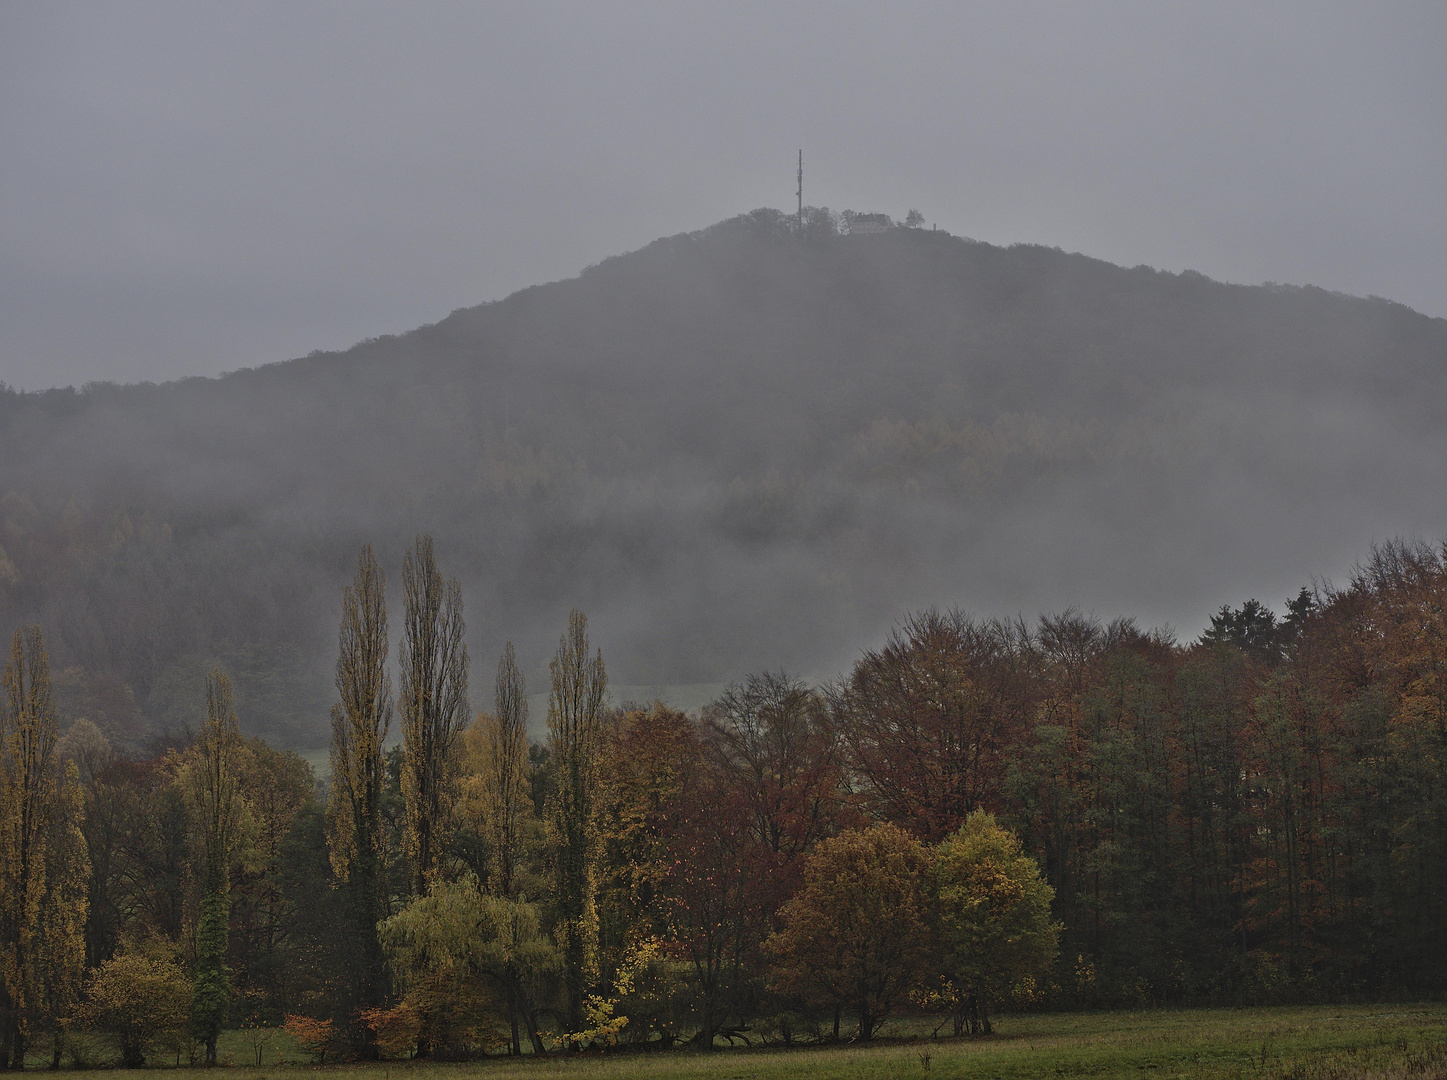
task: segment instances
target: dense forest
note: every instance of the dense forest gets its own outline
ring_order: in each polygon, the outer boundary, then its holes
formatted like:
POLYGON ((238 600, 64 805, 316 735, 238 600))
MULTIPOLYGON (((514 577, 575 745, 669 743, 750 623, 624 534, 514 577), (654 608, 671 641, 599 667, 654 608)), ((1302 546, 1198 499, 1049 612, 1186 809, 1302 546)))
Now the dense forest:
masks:
POLYGON ((6 1058, 79 1056, 83 1032, 107 1032, 126 1064, 214 1054, 220 1030, 282 1024, 317 1056, 452 1056, 589 1047, 871 1038, 891 1014, 932 1015, 956 1033, 986 1032, 999 1009, 1362 998, 1447 990, 1447 550, 1400 542, 1375 547, 1343 586, 1300 590, 1280 619, 1256 600, 1221 608, 1193 644, 1067 611, 1027 624, 921 609, 836 681, 816 687, 774 669, 739 679, 697 717, 654 703, 608 704, 606 665, 580 612, 569 615, 549 668, 546 740, 528 744, 527 685, 509 644, 485 693, 471 674, 461 583, 442 574, 430 536, 417 536, 401 560, 401 600, 369 547, 340 595, 328 774, 321 784, 303 759, 250 736, 224 670, 205 675, 191 733, 155 754, 128 752, 83 718, 62 731, 41 627, 15 633, 0 717, 0 1014, 6 1058))
POLYGON ((470 596, 469 648, 491 657, 509 640, 538 688, 558 629, 574 606, 590 613, 618 685, 721 684, 780 664, 823 680, 881 641, 900 611, 940 605, 994 613, 1076 607, 1198 630, 1222 596, 1285 594, 1307 568, 1338 575, 1376 539, 1447 533, 1437 486, 1447 455, 1441 418, 1447 324, 1391 303, 1293 287, 1224 285, 1195 274, 1124 268, 1038 246, 998 247, 919 228, 851 231, 851 217, 814 210, 801 236, 791 217, 765 210, 660 241, 560 281, 462 311, 414 332, 213 379, 0 394, 0 626, 44 625, 61 719, 90 719, 113 744, 144 756, 154 737, 196 726, 208 671, 227 669, 249 731, 278 746, 319 752, 326 744, 336 600, 364 541, 393 569, 419 529, 431 533, 470 596))

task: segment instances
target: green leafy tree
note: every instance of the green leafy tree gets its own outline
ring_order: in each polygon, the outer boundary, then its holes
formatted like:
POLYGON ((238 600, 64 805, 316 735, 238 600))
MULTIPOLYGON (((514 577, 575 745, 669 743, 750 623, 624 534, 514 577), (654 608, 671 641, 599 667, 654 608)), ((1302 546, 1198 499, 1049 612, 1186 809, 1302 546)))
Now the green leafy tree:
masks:
POLYGON ((405 1002, 419 1018, 418 1054, 423 1057, 437 1049, 465 1050, 468 1043, 485 1046, 512 1038, 511 1052, 518 1053, 516 1028, 509 1034, 502 1021, 511 1010, 524 1020, 535 1054, 544 1052, 539 1019, 539 1002, 557 968, 558 954, 542 933, 534 905, 486 894, 470 876, 456 882, 439 883, 383 923, 379 932, 405 1002))
POLYGON ((1046 975, 1056 956, 1061 926, 1052 919, 1051 906, 1055 892, 1042 877, 1038 864, 1022 851, 1018 836, 998 825, 992 815, 978 810, 935 848, 933 870, 937 892, 938 927, 943 971, 951 984, 966 991, 955 1018, 955 1032, 960 1035, 966 1008, 972 1025, 990 1033, 989 1005, 1005 998, 1014 989, 1029 988, 1046 975))
POLYGON ((286 956, 284 947, 286 907, 282 878, 282 848, 302 807, 315 798, 316 778, 311 766, 295 752, 275 749, 256 736, 240 745, 237 757, 238 787, 246 800, 246 811, 233 862, 231 890, 231 938, 229 955, 236 968, 235 995, 247 1001, 246 1013, 253 1018, 279 1019, 283 1005, 286 956))
POLYGON ((206 720, 191 757, 183 768, 183 779, 199 831, 203 858, 200 912, 196 935, 196 963, 193 999, 193 1021, 198 1038, 204 1042, 207 1066, 216 1065, 216 1041, 229 1013, 230 973, 226 963, 229 941, 231 860, 242 823, 243 800, 238 781, 239 731, 229 676, 217 669, 206 680, 206 720))
POLYGON ((880 1025, 920 983, 931 949, 931 907, 928 878, 931 859, 927 848, 903 830, 889 823, 868 830, 848 832, 820 842, 805 861, 803 888, 778 912, 783 927, 769 938, 764 949, 774 960, 773 982, 778 990, 798 995, 811 1004, 855 1011, 859 1041, 870 1041, 880 1025))

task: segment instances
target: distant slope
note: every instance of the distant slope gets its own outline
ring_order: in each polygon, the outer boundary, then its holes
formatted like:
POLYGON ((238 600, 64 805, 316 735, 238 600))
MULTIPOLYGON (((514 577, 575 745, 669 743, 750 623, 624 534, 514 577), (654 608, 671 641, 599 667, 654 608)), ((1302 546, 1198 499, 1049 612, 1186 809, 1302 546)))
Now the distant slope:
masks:
POLYGON ((1195 627, 1214 606, 1255 592, 1275 603, 1314 572, 1339 572, 1375 538, 1445 532, 1447 325, 1395 304, 1302 288, 1232 286, 1028 246, 1000 248, 935 232, 792 236, 782 215, 765 210, 606 261, 573 279, 533 288, 403 335, 210 380, 0 396, 0 629, 37 619, 47 627, 67 709, 134 736, 192 718, 202 670, 219 661, 238 674, 244 726, 301 746, 324 742, 337 602, 359 544, 372 541, 393 577, 393 608, 400 612, 399 554, 417 531, 434 533, 444 571, 463 578, 474 656, 474 704, 490 701, 491 670, 504 638, 515 639, 536 693, 569 606, 585 608, 615 680, 644 685, 719 682, 767 664, 831 675, 909 606, 958 604, 993 614, 1077 605, 1195 627))

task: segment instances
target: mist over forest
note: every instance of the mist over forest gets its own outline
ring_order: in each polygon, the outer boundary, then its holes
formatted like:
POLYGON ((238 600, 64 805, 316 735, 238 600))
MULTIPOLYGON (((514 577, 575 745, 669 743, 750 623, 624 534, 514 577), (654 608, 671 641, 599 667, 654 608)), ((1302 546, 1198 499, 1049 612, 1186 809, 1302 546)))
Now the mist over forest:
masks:
POLYGON ((397 565, 416 534, 431 533, 443 573, 461 578, 473 667, 486 673, 509 638, 535 691, 571 607, 586 610, 613 684, 639 688, 722 683, 769 667, 824 680, 842 672, 910 609, 959 606, 986 616, 1079 608, 1195 636, 1215 608, 1254 596, 1277 607, 1315 574, 1342 572, 1377 539, 1447 533, 1441 487, 1447 439, 1440 417, 1447 370, 1447 324, 1394 303, 1296 287, 1231 285, 1027 245, 1003 248, 926 229, 851 230, 849 217, 809 210, 802 238, 789 215, 763 209, 608 260, 569 280, 538 286, 404 334, 211 379, 0 394, 0 608, 5 626, 45 626, 63 721, 85 715, 122 743, 195 722, 204 674, 219 663, 234 675, 243 730, 299 749, 325 745, 340 596, 363 543, 372 543, 400 598, 397 565))

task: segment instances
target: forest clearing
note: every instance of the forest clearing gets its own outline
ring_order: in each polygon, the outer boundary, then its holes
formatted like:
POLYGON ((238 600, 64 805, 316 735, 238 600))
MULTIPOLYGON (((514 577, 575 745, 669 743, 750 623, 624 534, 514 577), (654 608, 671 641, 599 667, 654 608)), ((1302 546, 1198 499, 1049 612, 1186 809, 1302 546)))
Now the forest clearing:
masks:
MULTIPOLYGON (((982 1039, 929 1039, 929 1018, 902 1018, 886 1027, 875 1045, 752 1046, 703 1054, 695 1052, 592 1054, 450 1063, 397 1061, 318 1066, 281 1029, 235 1030, 222 1035, 222 1057, 237 1080, 261 1080, 279 1073, 322 1072, 336 1078, 405 1076, 414 1080, 450 1080, 454 1077, 526 1078, 571 1077, 725 1080, 735 1078, 939 1078, 964 1077, 1004 1080, 1056 1076, 1206 1080, 1225 1078, 1321 1080, 1350 1077, 1435 1077, 1447 1074, 1447 1003, 1381 1004, 1029 1014, 1005 1017, 994 1036, 982 1039), (253 1065, 258 1049, 264 1061, 253 1065)), ((172 1068, 167 1071, 179 1079, 200 1069, 172 1068)))

